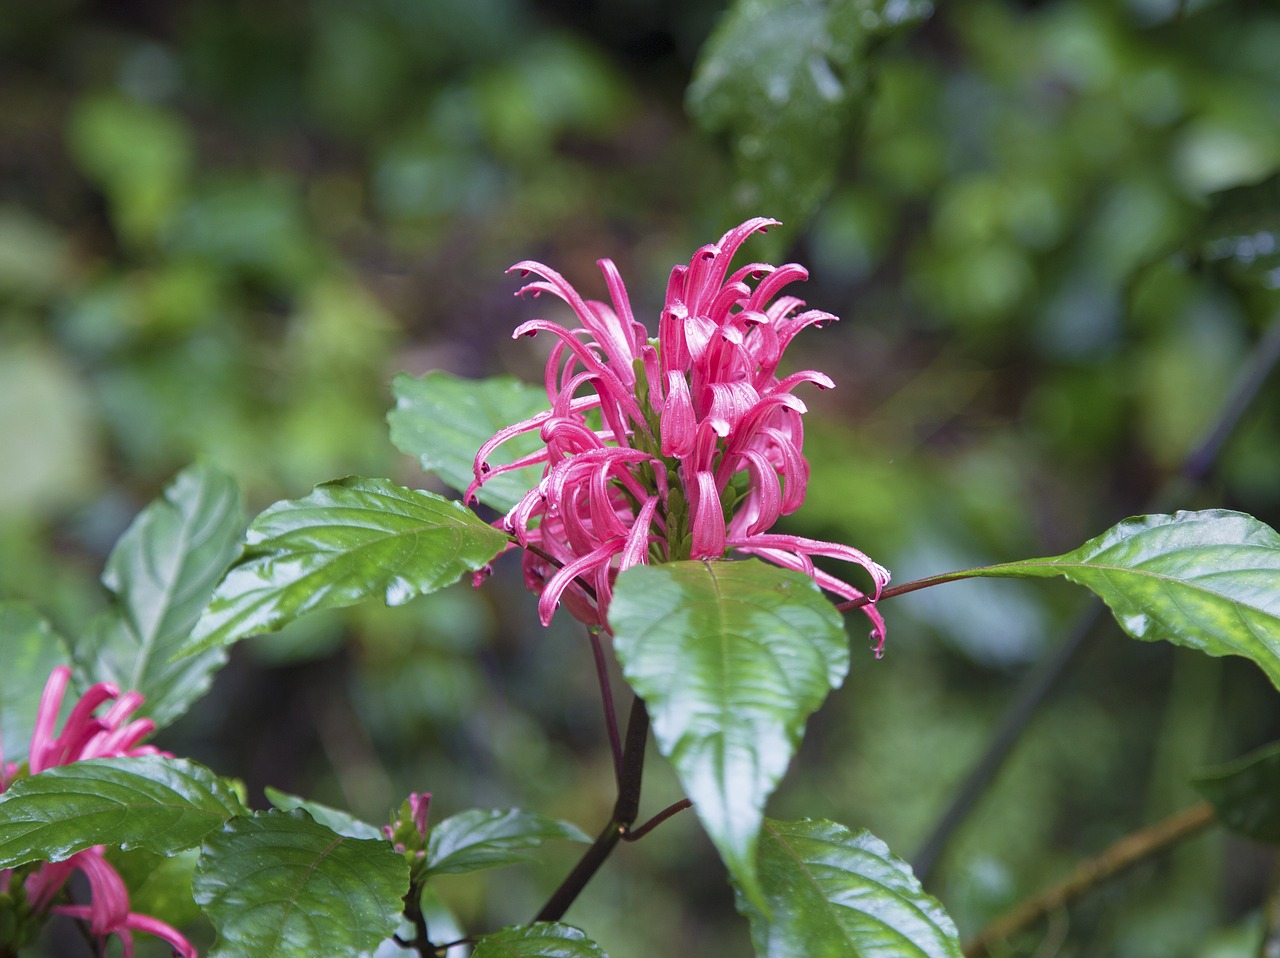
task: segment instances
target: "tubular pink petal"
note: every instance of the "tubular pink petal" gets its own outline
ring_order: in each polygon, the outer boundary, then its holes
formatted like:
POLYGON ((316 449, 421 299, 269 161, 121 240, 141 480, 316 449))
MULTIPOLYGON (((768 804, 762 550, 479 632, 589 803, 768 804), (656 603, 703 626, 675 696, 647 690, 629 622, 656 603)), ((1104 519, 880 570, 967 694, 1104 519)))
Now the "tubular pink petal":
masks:
POLYGON ((122 925, 129 911, 129 897, 123 881, 114 867, 107 863, 103 857, 104 850, 102 846, 95 846, 73 856, 68 860, 87 877, 91 893, 90 907, 91 913, 91 927, 96 935, 103 936, 122 925))
MULTIPOLYGON (((575 559, 558 570, 545 582, 538 604, 540 620, 544 627, 548 626, 563 593, 575 579, 586 574, 595 567, 603 563, 608 564, 614 556, 625 547, 625 539, 615 539, 607 542, 588 553, 575 559)), ((601 598, 597 592, 597 605, 601 598)))
POLYGON ((797 264, 792 263, 783 265, 762 279, 751 296, 748 308, 754 310, 763 310, 768 302, 783 288, 791 283, 807 280, 809 274, 805 268, 797 264))
POLYGON ((125 921, 125 927, 144 932, 167 942, 179 958, 198 958, 198 953, 194 946, 177 930, 164 922, 150 916, 130 912, 125 921))
POLYGON ((779 381, 771 391, 789 392, 801 383, 806 382, 813 383, 823 390, 834 388, 835 383, 828 375, 815 370, 804 370, 790 375, 779 381))
POLYGON ((409 802, 415 828, 422 837, 426 838, 431 798, 432 793, 410 793, 409 802))
POLYGON ((777 269, 774 265, 763 263, 751 263, 736 270, 727 280, 728 284, 740 283, 745 284, 747 279, 752 279, 760 280, 777 269))
POLYGON ((71 675, 71 669, 65 666, 57 666, 52 670, 41 697, 37 711, 37 716, 29 748, 29 769, 33 775, 47 768, 46 758, 50 751, 56 747, 53 731, 65 691, 71 675))
POLYGON ((751 477, 751 485, 747 503, 749 523, 744 534, 749 537, 765 531, 775 523, 781 514, 782 499, 781 486, 776 471, 764 456, 753 450, 748 450, 743 454, 747 460, 751 477))
POLYGON ((746 416, 760 402, 760 396, 750 384, 745 382, 710 383, 704 390, 704 404, 707 409, 705 418, 722 438, 735 431, 746 416))
MULTIPOLYGON (((604 277, 616 312, 627 329, 633 331, 636 324, 625 285, 615 264, 609 258, 602 258, 596 262, 604 277)), ((642 341, 637 341, 633 338, 631 344, 633 353, 642 341)))
POLYGON ((683 373, 673 371, 667 374, 667 399, 660 418, 661 453, 665 456, 684 457, 693 449, 696 422, 687 381, 683 373))
POLYGON ((870 573, 876 586, 874 595, 877 600, 890 580, 890 573, 860 550, 841 544, 791 535, 775 534, 760 534, 730 541, 726 543, 730 548, 751 550, 766 549, 791 553, 801 556, 818 555, 850 562, 860 565, 870 573))
POLYGON ((707 310, 707 314, 710 319, 718 324, 723 324, 729 319, 728 315, 733 306, 748 299, 751 291, 744 283, 726 283, 715 296, 707 310))
POLYGON ((599 539, 628 536, 628 529, 619 518, 610 499, 608 487, 610 466, 605 464, 592 472, 589 499, 589 512, 595 534, 599 539))
POLYGON ((726 543, 726 530, 723 511, 714 478, 709 471, 699 471, 696 476, 698 493, 692 509, 691 531, 692 535, 690 558, 695 559, 723 557, 726 543))
POLYGON ((628 535, 623 549, 620 554, 619 571, 623 571, 636 565, 647 564, 649 542, 653 537, 649 534, 650 525, 659 502, 658 496, 653 496, 644 501, 628 535))
POLYGON ((697 250, 691 259, 684 283, 683 298, 691 318, 705 314, 709 305, 709 293, 718 288, 723 277, 723 269, 720 278, 714 278, 714 266, 720 253, 719 247, 708 245, 697 250))

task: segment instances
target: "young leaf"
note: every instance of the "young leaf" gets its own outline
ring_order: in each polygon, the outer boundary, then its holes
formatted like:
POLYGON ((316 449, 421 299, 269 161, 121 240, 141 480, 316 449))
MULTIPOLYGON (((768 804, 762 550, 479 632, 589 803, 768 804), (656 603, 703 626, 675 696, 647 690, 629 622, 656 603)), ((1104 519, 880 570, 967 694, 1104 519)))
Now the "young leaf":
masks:
POLYGON ((318 823, 341 835, 352 838, 385 840, 380 828, 361 820, 346 812, 281 791, 267 786, 264 790, 266 797, 273 807, 282 811, 291 811, 297 808, 302 808, 318 823))
POLYGON ((20 779, 0 796, 0 869, 38 860, 59 861, 96 844, 145 849, 165 856, 198 845, 207 833, 244 809, 235 793, 226 782, 207 769, 191 761, 145 756, 128 758, 97 759, 51 768, 31 777, 20 779))
POLYGON ((617 654, 627 680, 649 708, 655 740, 676 771, 703 824, 733 876, 754 901, 761 900, 755 872, 755 850, 765 802, 786 769, 801 738, 805 720, 844 679, 850 658, 841 618, 808 576, 754 561, 683 562, 635 567, 619 576, 609 612, 617 654))
MULTIPOLYGON (((530 386, 508 376, 469 381, 438 370, 417 378, 402 374, 392 380, 396 406, 388 415, 392 442, 401 452, 417 458, 424 471, 433 473, 457 491, 464 492, 474 477, 473 462, 478 448, 499 430, 549 409, 545 390, 530 386)), ((496 476, 477 491, 479 501, 505 513, 539 482, 542 467, 533 466, 496 476)), ((490 459, 491 465, 503 465, 537 450, 542 443, 536 430, 503 444, 490 459)))
POLYGON ((408 864, 385 840, 362 840, 341 836, 319 824, 300 809, 289 812, 270 811, 233 819, 206 839, 193 882, 193 894, 219 934, 217 954, 226 958, 313 958, 317 955, 354 957, 371 950, 396 931, 409 881, 408 864))
POLYGON ((384 479, 352 477, 320 484, 304 499, 277 502, 249 524, 245 551, 221 583, 193 635, 187 654, 277 629, 310 611, 351 605, 379 594, 390 605, 399 605, 453 583, 465 573, 483 568, 506 544, 508 539, 458 503, 429 493, 403 488, 384 479))
POLYGON ((1232 762, 1206 770, 1195 777, 1192 784, 1213 806, 1219 820, 1229 828, 1259 842, 1280 843, 1280 743, 1273 743, 1232 762))
POLYGON ((516 809, 502 811, 473 809, 452 816, 432 828, 428 840, 428 867, 431 874, 463 873, 488 868, 499 867, 528 860, 525 850, 537 847, 545 841, 559 839, 584 842, 591 840, 582 831, 572 824, 516 809))
POLYGON ((579 929, 565 924, 540 922, 527 926, 512 926, 479 938, 471 958, 607 958, 605 952, 579 929))
POLYGON ((1061 575, 1092 590, 1108 604, 1122 628, 1134 638, 1149 641, 1166 640, 1217 656, 1232 654, 1252 659, 1280 688, 1280 534, 1247 514, 1221 510, 1134 517, 1123 522, 1071 552, 1055 557, 1022 561, 967 571, 960 576, 1017 577, 1047 577, 1061 575))
POLYGON ((954 923, 935 899, 925 894, 907 864, 890 853, 885 844, 865 830, 854 832, 836 822, 804 820, 798 822, 764 821, 759 850, 759 877, 769 912, 765 912, 739 891, 736 906, 749 919, 754 947, 759 958, 809 958, 854 955, 864 958, 898 958, 907 954, 921 958, 960 958, 961 949, 954 923))
POLYGON ((186 640, 227 567, 236 556, 245 521, 240 493, 232 477, 204 462, 183 470, 164 491, 164 496, 150 504, 127 529, 108 558, 102 580, 114 596, 114 606, 100 615, 74 653, 86 685, 107 680, 126 690, 137 690, 147 698, 139 712, 162 726, 180 716, 210 685, 213 673, 227 661, 224 649, 212 649, 178 661, 173 657, 186 640))
POLYGON ((22 603, 0 602, 0 646, 4 664, 0 671, 0 755, 5 763, 20 763, 27 757, 39 703, 46 681, 55 667, 69 664, 70 658, 66 644, 34 609, 22 603))

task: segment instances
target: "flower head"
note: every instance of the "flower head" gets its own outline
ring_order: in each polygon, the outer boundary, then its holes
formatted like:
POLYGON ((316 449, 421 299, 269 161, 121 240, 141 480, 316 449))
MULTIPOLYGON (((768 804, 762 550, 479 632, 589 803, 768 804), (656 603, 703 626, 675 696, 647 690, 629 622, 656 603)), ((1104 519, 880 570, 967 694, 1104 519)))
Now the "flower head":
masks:
POLYGON ((861 590, 813 566, 814 555, 860 564, 873 578, 873 598, 863 609, 872 621, 877 653, 883 648, 884 623, 874 604, 890 577, 884 568, 853 547, 769 532, 779 518, 797 510, 805 498, 809 469, 802 452, 804 402, 793 393, 802 383, 830 389, 834 382, 820 371, 804 370, 778 378, 781 356, 798 331, 836 318, 780 291, 808 275, 802 266, 750 263, 730 273, 730 266, 745 239, 777 222, 759 217, 743 223, 672 270, 655 341, 634 317, 622 279, 611 260, 599 260, 611 302, 585 300, 557 271, 529 260, 510 269, 532 278, 517 294, 552 294, 568 304, 582 326, 573 329, 538 318, 518 326, 515 336, 543 333, 556 337, 544 373, 550 409, 498 432, 478 450, 469 497, 495 474, 535 464, 544 465, 543 479, 502 520, 525 550, 525 583, 539 596, 539 614, 545 626, 561 601, 575 617, 593 627, 604 627, 614 579, 632 565, 692 558, 722 558, 731 549, 805 572, 824 588, 846 599, 863 598, 861 590), (510 464, 491 467, 487 461, 494 449, 514 436, 537 430, 544 447, 510 464))
MULTIPOLYGON (((111 683, 99 683, 90 688, 72 708, 59 734, 54 731, 72 670, 62 665, 52 671, 39 702, 27 763, 29 775, 87 759, 166 754, 141 743, 156 727, 150 719, 128 719, 144 701, 139 692, 122 693, 111 683), (110 703, 101 716, 94 713, 110 703)), ((125 958, 133 955, 132 930, 142 931, 166 940, 182 958, 196 958, 196 950, 177 930, 157 919, 131 911, 127 889, 115 868, 106 860, 104 846, 93 846, 58 862, 42 863, 19 882, 28 907, 33 914, 51 913, 64 914, 86 921, 93 935, 103 939, 113 934, 120 938, 125 958), (90 892, 90 904, 84 905, 56 903, 69 878, 77 870, 85 876, 90 892)), ((0 793, 7 789, 22 771, 17 764, 0 762, 0 793)), ((16 889, 14 870, 0 871, 0 888, 9 893, 16 889)))

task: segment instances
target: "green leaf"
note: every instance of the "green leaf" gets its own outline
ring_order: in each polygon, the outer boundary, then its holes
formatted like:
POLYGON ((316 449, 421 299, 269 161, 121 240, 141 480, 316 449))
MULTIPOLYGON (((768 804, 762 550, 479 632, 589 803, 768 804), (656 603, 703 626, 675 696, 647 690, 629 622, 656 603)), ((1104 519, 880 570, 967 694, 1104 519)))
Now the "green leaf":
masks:
POLYGON ((775 216, 798 228, 830 189, 852 125, 865 109, 872 65, 868 52, 871 42, 928 15, 931 4, 910 0, 736 0, 703 47, 686 98, 688 109, 704 130, 727 138, 740 182, 735 196, 743 212, 775 216))
POLYGON ((607 958, 605 952, 579 929, 565 924, 540 922, 527 926, 512 926, 479 938, 471 958, 607 958))
POLYGON ((20 763, 27 757, 40 699, 49 675, 57 666, 70 664, 70 656, 64 640, 53 632, 49 624, 32 608, 22 603, 0 603, 0 644, 3 666, 0 670, 0 755, 6 763, 20 763))
POLYGON ((635 567, 619 575, 609 613, 617 654, 627 681, 647 704, 658 749, 671 761, 702 822, 733 876, 753 899, 760 900, 755 871, 755 849, 766 800, 784 773, 801 738, 805 720, 844 679, 850 658, 841 618, 808 576, 754 560, 741 561, 687 562, 635 567))
MULTIPOLYGON (((549 409, 545 390, 530 386, 508 376, 469 381, 438 370, 417 378, 402 374, 392 380, 396 406, 388 415, 392 443, 403 453, 417 458, 423 469, 434 474, 460 493, 466 490, 473 478, 473 461, 480 446, 501 429, 549 409)), ((479 489, 477 499, 498 511, 506 512, 540 481, 542 467, 533 466, 496 476, 479 489)), ((510 440, 494 452, 489 461, 494 466, 506 464, 537 450, 542 443, 536 430, 510 440)))
POLYGON ((1207 262, 1225 264, 1238 278, 1272 288, 1280 270, 1280 172, 1254 184, 1237 187, 1212 194, 1204 225, 1200 231, 1195 255, 1207 262))
POLYGON ((765 820, 759 850, 759 875, 768 910, 767 914, 738 890, 737 907, 749 920, 754 947, 759 958, 897 958, 908 955, 923 958, 960 958, 961 950, 955 925, 937 901, 926 894, 906 863, 892 854, 884 843, 865 830, 855 832, 834 822, 807 820, 790 822, 765 820))
POLYGON ((108 557, 102 581, 115 597, 113 607, 97 617, 84 641, 76 646, 75 655, 86 685, 103 680, 141 693, 147 698, 140 711, 162 727, 178 717, 209 688, 213 673, 227 662, 225 650, 216 647, 178 661, 173 657, 186 642, 221 577, 238 552, 245 521, 242 499, 233 477, 208 464, 198 463, 181 472, 165 490, 162 498, 152 502, 131 524, 108 557))
POLYGON ((575 825, 517 809, 501 810, 472 809, 453 816, 432 827, 428 841, 428 874, 460 873, 508 865, 528 860, 525 850, 537 847, 545 841, 559 839, 584 842, 591 840, 575 825))
POLYGON ((465 573, 483 568, 506 544, 508 539, 460 504, 429 493, 403 488, 384 479, 350 477, 318 485, 306 498, 275 503, 249 525, 244 554, 230 570, 196 628, 189 652, 234 642, 249 635, 274 631, 310 611, 351 605, 380 594, 389 605, 399 605, 453 583, 465 573))
POLYGON ((386 840, 378 827, 363 821, 348 813, 317 802, 309 801, 271 787, 264 788, 266 797, 272 806, 282 811, 291 811, 297 808, 303 809, 317 822, 338 834, 353 838, 386 840))
POLYGON ((198 845, 207 833, 244 809, 231 787, 211 771, 191 761, 147 756, 128 758, 96 759, 53 768, 19 780, 0 796, 0 869, 38 860, 60 861, 90 846, 102 844, 128 849, 139 848, 165 855, 198 845))
POLYGON ((408 864, 383 840, 363 840, 342 836, 319 824, 300 809, 289 812, 272 811, 233 819, 206 840, 193 882, 193 894, 219 934, 215 955, 227 958, 310 958, 317 955, 353 957, 371 950, 396 931, 409 883, 408 864))
POLYGON ((1203 771, 1193 779, 1193 785, 1213 805, 1219 820, 1228 827, 1256 841, 1280 844, 1280 743, 1273 743, 1232 762, 1203 771))
POLYGON ((1060 575, 1097 593, 1107 604, 1124 630, 1133 637, 1145 641, 1165 640, 1213 655, 1239 655, 1253 660, 1280 688, 1280 534, 1247 514, 1221 510, 1134 517, 1123 522, 1071 552, 1052 558, 1034 559, 971 570, 938 578, 985 577, 1048 577, 1060 575))

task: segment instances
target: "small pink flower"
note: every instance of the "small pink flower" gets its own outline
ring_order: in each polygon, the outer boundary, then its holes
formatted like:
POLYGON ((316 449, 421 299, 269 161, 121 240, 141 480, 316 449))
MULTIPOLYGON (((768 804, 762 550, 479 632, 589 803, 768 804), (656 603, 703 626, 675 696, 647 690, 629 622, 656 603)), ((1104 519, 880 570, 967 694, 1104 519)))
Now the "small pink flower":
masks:
POLYGON ((883 648, 884 623, 875 606, 890 574, 863 553, 847 546, 768 532, 777 519, 800 508, 810 473, 802 453, 804 404, 792 391, 803 383, 831 389, 833 381, 820 371, 803 370, 778 379, 781 356, 798 331, 836 318, 779 292, 790 283, 808 278, 802 266, 752 263, 729 273, 730 263, 745 239, 777 222, 757 217, 743 223, 672 271, 654 343, 633 316, 626 290, 612 261, 599 261, 611 302, 586 301, 559 273, 533 260, 518 263, 511 270, 536 277, 517 294, 553 294, 571 306, 582 327, 575 330, 539 318, 518 326, 515 336, 548 333, 556 338, 546 365, 545 384, 552 409, 499 431, 479 449, 467 498, 496 474, 530 465, 544 465, 543 480, 506 515, 503 524, 524 548, 525 580, 539 598, 539 614, 545 626, 561 601, 581 622, 603 629, 615 576, 633 565, 693 558, 720 558, 732 549, 807 573, 823 588, 849 599, 864 597, 856 587, 813 567, 814 555, 860 564, 873 578, 873 600, 862 608, 872 621, 877 655, 883 648), (544 447, 507 466, 489 467, 488 456, 511 437, 537 430, 544 447))
MULTIPOLYGON (((128 720, 144 700, 138 692, 124 693, 108 682, 93 685, 73 706, 60 734, 55 734, 55 727, 72 670, 60 665, 51 673, 41 698, 29 749, 28 768, 30 774, 88 759, 166 754, 140 742, 154 730, 154 723, 147 719, 128 720), (100 717, 93 714, 109 701, 113 702, 100 717)), ((182 958, 196 958, 197 951, 179 932, 158 919, 131 912, 127 889, 113 866, 106 861, 104 846, 93 846, 58 862, 44 863, 21 884, 33 911, 65 914, 87 922, 93 934, 102 939, 114 934, 121 940, 125 958, 133 955, 132 930, 143 931, 166 940, 182 958), (89 905, 53 904, 71 876, 77 870, 85 876, 90 890, 89 905)), ((0 792, 4 791, 19 773, 18 765, 0 763, 0 792)), ((0 872, 0 887, 7 891, 13 877, 12 869, 0 872)))

